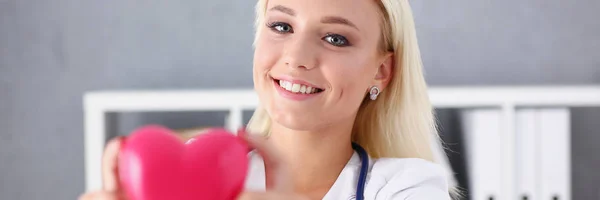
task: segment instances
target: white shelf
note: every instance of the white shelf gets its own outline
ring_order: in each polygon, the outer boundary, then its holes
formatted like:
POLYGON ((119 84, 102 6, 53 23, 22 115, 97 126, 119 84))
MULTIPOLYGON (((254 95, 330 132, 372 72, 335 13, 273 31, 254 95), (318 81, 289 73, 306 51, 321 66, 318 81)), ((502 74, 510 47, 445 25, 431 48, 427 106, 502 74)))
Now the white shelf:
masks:
MULTIPOLYGON (((106 122, 105 113, 110 112, 178 111, 230 111, 226 120, 228 128, 232 130, 242 125, 242 110, 254 110, 259 103, 255 92, 250 89, 232 89, 230 90, 178 90, 156 91, 101 91, 89 92, 84 95, 85 129, 85 166, 86 190, 92 190, 101 188, 101 158, 107 134, 105 128, 106 122)), ((519 107, 600 107, 600 86, 546 86, 524 87, 432 87, 429 91, 430 98, 434 107, 441 108, 475 109, 485 107, 494 107, 502 109, 503 117, 502 153, 503 165, 503 194, 514 195, 515 171, 515 143, 515 110, 519 107)))

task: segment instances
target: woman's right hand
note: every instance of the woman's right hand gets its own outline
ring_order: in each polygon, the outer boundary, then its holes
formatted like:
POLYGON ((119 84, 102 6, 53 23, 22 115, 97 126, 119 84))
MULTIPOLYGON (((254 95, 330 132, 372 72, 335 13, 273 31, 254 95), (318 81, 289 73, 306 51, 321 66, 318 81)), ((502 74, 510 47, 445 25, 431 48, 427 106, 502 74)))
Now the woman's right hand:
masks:
POLYGON ((290 200, 308 200, 308 197, 294 192, 293 184, 290 175, 290 170, 280 154, 272 143, 268 142, 265 137, 247 133, 244 129, 240 129, 237 134, 247 142, 249 146, 257 151, 263 159, 268 170, 266 172, 266 191, 262 192, 252 191, 244 191, 238 196, 237 200, 279 200, 283 199, 290 200))
POLYGON ((123 191, 119 183, 118 172, 118 156, 122 141, 123 141, 124 137, 118 137, 109 141, 105 149, 102 160, 102 170, 103 186, 102 190, 90 192, 83 194, 79 197, 79 200, 127 200, 123 191))

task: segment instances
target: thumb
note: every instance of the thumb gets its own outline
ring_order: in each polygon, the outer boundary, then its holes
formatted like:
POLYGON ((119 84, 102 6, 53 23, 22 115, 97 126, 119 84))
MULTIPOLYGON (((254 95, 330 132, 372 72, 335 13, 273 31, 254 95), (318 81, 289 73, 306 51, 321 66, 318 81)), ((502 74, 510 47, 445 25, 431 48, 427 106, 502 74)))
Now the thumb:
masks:
POLYGON ((121 189, 120 188, 118 170, 118 155, 123 142, 125 138, 123 137, 120 137, 110 140, 106 147, 102 160, 102 168, 103 186, 104 191, 117 192, 121 189))

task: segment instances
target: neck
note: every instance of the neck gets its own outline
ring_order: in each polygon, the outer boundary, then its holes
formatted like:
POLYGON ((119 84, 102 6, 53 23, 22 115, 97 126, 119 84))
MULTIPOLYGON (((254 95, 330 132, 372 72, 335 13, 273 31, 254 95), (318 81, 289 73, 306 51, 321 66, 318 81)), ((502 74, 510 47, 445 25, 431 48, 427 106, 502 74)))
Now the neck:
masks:
POLYGON ((304 193, 312 193, 325 194, 337 179, 343 168, 344 168, 354 152, 351 145, 351 139, 352 123, 335 126, 331 126, 315 131, 301 131, 289 129, 273 122, 270 139, 281 153, 291 168, 291 175, 297 192, 304 193))

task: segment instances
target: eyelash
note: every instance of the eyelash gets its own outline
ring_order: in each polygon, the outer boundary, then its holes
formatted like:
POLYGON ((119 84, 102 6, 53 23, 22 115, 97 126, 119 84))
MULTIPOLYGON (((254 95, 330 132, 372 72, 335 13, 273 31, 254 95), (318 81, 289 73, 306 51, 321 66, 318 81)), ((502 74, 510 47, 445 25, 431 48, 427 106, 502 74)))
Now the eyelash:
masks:
MULTIPOLYGON (((333 33, 327 33, 325 37, 321 39, 337 47, 344 47, 349 46, 351 45, 347 38, 341 35, 333 33), (340 42, 334 42, 335 39, 339 39, 342 44, 334 44, 340 42)), ((279 34, 293 33, 293 29, 292 28, 289 24, 282 22, 271 22, 273 23, 268 23, 267 26, 269 28, 276 33, 279 34), (281 26, 285 26, 289 27, 288 31, 282 30, 281 26)))

